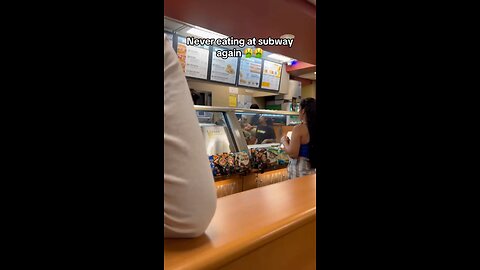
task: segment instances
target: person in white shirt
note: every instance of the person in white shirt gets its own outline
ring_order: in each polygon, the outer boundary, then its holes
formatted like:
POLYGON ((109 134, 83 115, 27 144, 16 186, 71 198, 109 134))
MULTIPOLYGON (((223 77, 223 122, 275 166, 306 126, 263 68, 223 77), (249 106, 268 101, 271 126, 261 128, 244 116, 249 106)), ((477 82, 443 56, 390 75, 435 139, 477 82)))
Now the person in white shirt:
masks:
POLYGON ((187 82, 177 57, 169 41, 164 35, 164 238, 190 238, 197 237, 204 233, 210 222, 216 210, 216 193, 213 176, 210 166, 203 138, 193 106, 193 102, 187 82))

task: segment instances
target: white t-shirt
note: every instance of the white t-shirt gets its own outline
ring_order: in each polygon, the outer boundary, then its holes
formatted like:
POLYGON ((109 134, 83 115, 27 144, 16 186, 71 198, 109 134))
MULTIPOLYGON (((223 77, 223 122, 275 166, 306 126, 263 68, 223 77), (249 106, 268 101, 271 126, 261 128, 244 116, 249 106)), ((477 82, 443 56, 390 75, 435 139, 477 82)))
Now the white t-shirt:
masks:
POLYGON ((203 138, 193 107, 193 103, 187 82, 177 57, 170 43, 164 34, 164 237, 168 238, 173 237, 196 237, 202 234, 208 226, 215 212, 216 206, 216 193, 213 176, 209 163, 203 138))

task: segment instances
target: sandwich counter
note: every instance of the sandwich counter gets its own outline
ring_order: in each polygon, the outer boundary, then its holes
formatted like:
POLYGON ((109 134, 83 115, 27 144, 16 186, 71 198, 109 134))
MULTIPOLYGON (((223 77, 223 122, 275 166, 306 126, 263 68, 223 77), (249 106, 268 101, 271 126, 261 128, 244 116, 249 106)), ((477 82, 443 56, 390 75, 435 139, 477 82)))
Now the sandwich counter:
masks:
POLYGON ((289 135, 295 125, 300 124, 298 112, 233 108, 226 107, 194 106, 203 135, 207 153, 217 189, 217 198, 247 190, 283 181, 288 179, 287 169, 289 158, 282 148, 280 142, 282 136, 289 135))

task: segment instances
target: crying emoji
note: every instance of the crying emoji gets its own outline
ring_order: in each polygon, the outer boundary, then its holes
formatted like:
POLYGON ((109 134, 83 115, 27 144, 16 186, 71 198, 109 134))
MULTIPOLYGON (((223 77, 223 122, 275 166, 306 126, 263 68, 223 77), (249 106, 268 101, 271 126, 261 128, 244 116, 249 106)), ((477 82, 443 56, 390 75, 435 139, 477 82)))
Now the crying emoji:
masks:
POLYGON ((244 50, 245 56, 246 58, 250 58, 252 55, 252 50, 251 48, 247 48, 244 50))
POLYGON ((255 48, 254 54, 255 52, 255 57, 258 58, 262 58, 262 56, 263 50, 261 48, 257 48, 256 50, 255 48))

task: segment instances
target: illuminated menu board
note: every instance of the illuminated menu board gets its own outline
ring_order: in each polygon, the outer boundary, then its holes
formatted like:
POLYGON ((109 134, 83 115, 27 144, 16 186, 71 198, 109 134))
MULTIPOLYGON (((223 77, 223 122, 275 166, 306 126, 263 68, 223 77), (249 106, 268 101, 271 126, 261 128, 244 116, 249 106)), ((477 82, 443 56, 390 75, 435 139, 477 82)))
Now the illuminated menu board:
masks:
POLYGON ((280 64, 265 60, 264 63, 262 79, 261 88, 265 89, 274 90, 279 90, 280 79, 281 77, 282 65, 280 64))
POLYGON ((240 68, 238 85, 257 88, 260 86, 260 80, 262 60, 258 58, 248 58, 242 57, 240 61, 240 68))
POLYGON ((237 57, 231 57, 224 59, 220 57, 217 57, 215 52, 218 50, 223 50, 220 48, 214 48, 214 52, 212 56, 211 72, 210 77, 210 81, 215 81, 232 84, 235 84, 236 80, 237 69, 238 59, 237 57))
POLYGON ((178 36, 177 53, 180 63, 184 72, 186 76, 203 79, 207 79, 208 64, 209 54, 209 50, 208 46, 187 46, 186 41, 184 37, 178 36))

